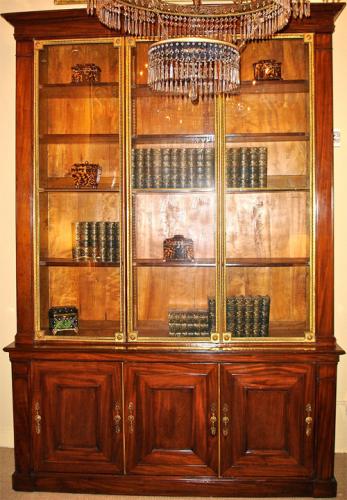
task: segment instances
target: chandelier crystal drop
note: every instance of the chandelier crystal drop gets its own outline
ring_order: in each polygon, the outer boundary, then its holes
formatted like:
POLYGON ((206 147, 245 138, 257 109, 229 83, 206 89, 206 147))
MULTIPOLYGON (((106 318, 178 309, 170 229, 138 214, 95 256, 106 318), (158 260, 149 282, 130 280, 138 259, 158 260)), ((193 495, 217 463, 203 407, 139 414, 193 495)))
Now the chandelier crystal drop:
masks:
POLYGON ((199 96, 207 97, 223 93, 232 93, 239 85, 239 61, 240 57, 237 47, 230 43, 207 39, 178 38, 165 40, 153 44, 149 50, 148 84, 153 90, 172 95, 188 96, 193 102, 197 100, 199 96))
POLYGON ((239 50, 249 41, 266 39, 282 29, 289 21, 290 17, 299 18, 310 15, 310 0, 224 0, 214 3, 210 0, 183 0, 179 2, 175 0, 88 0, 88 13, 97 15, 100 21, 111 29, 120 30, 132 36, 151 37, 158 36, 160 40, 149 49, 149 70, 148 83, 153 90, 175 95, 187 96, 194 100, 201 96, 212 96, 218 94, 229 94, 239 86, 239 50))

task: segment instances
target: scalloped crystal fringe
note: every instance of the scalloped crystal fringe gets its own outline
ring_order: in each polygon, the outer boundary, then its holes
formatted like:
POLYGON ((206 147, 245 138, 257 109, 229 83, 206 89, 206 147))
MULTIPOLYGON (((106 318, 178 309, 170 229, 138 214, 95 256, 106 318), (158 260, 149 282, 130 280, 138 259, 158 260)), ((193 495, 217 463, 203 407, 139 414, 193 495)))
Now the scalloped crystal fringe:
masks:
POLYGON ((224 40, 229 38, 236 43, 238 41, 243 42, 255 39, 264 39, 283 28, 288 23, 291 13, 295 19, 310 16, 310 4, 308 0, 287 0, 275 1, 267 7, 263 11, 232 15, 223 17, 194 17, 182 15, 174 15, 158 13, 153 11, 122 4, 112 0, 88 0, 87 11, 90 15, 95 13, 100 21, 111 29, 120 30, 122 26, 126 33, 135 36, 158 36, 164 38, 186 36, 205 36, 224 40))

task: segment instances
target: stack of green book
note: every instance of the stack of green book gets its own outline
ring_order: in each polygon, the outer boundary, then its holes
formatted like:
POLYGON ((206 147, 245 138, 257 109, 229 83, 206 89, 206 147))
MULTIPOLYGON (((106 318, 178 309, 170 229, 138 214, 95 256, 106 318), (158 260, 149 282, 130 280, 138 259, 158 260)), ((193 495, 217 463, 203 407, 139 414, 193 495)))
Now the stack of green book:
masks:
POLYGON ((95 262, 112 263, 118 263, 120 259, 120 245, 119 222, 109 221, 81 221, 73 224, 73 244, 72 255, 74 260, 91 260, 95 262))
MULTIPOLYGON (((269 336, 270 297, 257 295, 255 296, 244 296, 229 296, 226 300, 226 330, 231 333, 233 337, 265 337, 269 336)), ((215 330, 215 325, 216 303, 214 298, 208 298, 208 308, 209 328, 210 332, 215 330)))
POLYGON ((238 148, 231 148, 227 149, 226 156, 227 187, 232 188, 252 188, 267 187, 267 147, 240 147, 238 148))
POLYGON ((160 188, 164 189, 173 188, 209 188, 214 186, 214 172, 215 152, 213 148, 137 148, 132 150, 132 185, 134 189, 160 188))
POLYGON ((168 317, 169 335, 177 337, 198 337, 209 336, 208 317, 208 312, 205 310, 168 310, 168 317))

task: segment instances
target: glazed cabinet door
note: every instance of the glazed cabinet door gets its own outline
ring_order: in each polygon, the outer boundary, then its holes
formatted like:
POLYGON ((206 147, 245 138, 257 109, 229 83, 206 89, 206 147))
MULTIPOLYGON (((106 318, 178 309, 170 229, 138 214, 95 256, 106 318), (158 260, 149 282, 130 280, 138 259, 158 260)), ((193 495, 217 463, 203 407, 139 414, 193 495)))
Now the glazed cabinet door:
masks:
POLYGON ((248 476, 255 476, 309 477, 312 472, 313 434, 314 418, 313 382, 314 380, 312 366, 296 365, 269 365, 261 364, 239 365, 223 365, 221 372, 221 441, 222 475, 227 477, 248 476))
POLYGON ((126 367, 125 433, 127 445, 127 473, 138 474, 208 476, 216 476, 218 443, 217 428, 218 409, 217 402, 217 366, 210 364, 196 364, 178 365, 137 363, 126 367))
POLYGON ((39 362, 34 364, 33 375, 32 424, 34 456, 34 466, 36 471, 108 473, 118 474, 123 472, 121 373, 121 365, 116 363, 71 362, 39 362))

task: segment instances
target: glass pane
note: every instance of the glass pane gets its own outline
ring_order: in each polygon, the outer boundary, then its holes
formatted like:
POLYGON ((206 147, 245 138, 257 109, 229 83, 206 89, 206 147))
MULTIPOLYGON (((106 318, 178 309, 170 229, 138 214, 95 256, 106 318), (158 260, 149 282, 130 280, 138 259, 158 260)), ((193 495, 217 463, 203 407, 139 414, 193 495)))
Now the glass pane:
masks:
POLYGON ((40 331, 47 335, 57 337, 63 336, 103 338, 113 338, 122 331, 121 310, 122 253, 121 248, 122 223, 121 218, 121 187, 119 133, 120 110, 119 87, 119 49, 110 41, 106 43, 88 43, 46 44, 38 50, 38 125, 37 152, 38 250, 40 313, 40 331), (78 321, 78 327, 70 328, 73 321, 78 321))
POLYGON ((240 93, 227 99, 226 108, 226 269, 226 330, 234 337, 301 337, 310 330, 311 236, 310 192, 311 186, 311 171, 310 101, 309 48, 302 38, 292 39, 279 39, 248 45, 242 55, 242 83, 240 93), (274 60, 281 63, 281 79, 274 80, 268 79, 266 71, 259 76, 255 75, 253 64, 262 60, 270 60, 270 70, 274 60))
POLYGON ((210 333, 214 330, 216 275, 216 253, 215 249, 216 215, 214 131, 214 101, 206 100, 195 103, 185 100, 152 93, 147 85, 147 53, 150 43, 138 43, 133 53, 132 103, 133 108, 132 137, 132 248, 133 252, 132 271, 133 294, 132 311, 133 330, 138 333, 138 339, 210 340, 210 333))

